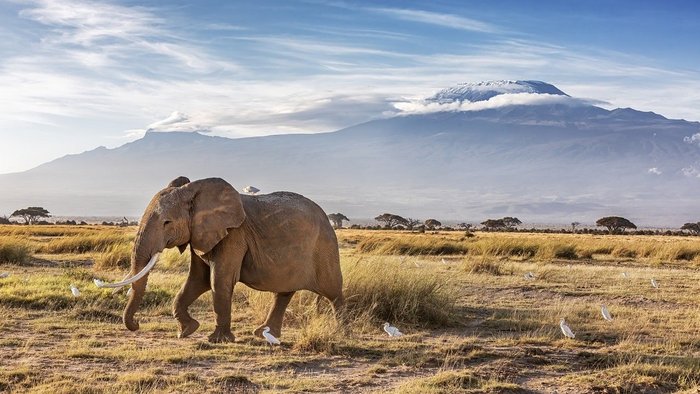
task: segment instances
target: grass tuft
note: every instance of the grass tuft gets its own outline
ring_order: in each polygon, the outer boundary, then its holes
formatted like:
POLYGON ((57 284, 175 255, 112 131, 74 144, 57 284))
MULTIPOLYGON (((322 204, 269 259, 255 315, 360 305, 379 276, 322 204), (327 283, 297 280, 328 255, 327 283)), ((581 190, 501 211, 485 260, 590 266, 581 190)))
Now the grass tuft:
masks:
POLYGON ((344 292, 349 313, 368 313, 375 322, 387 321, 409 323, 428 326, 443 326, 454 322, 455 301, 458 296, 453 288, 446 285, 444 280, 433 274, 410 268, 392 260, 378 258, 370 260, 360 260, 342 265, 345 287, 344 292))
POLYGON ((2 237, 0 240, 0 263, 6 263, 10 264, 23 265, 30 259, 32 251, 31 245, 24 239, 17 237, 2 237))

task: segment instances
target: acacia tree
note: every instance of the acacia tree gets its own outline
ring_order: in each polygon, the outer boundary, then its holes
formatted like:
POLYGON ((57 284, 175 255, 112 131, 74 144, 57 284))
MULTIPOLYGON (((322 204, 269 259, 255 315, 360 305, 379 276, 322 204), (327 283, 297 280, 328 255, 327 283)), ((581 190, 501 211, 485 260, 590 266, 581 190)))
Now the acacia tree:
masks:
POLYGON ((472 224, 464 222, 457 224, 457 227, 463 230, 469 231, 472 227, 472 224))
POLYGON ((700 222, 695 222, 697 223, 688 222, 690 223, 685 223, 681 228, 681 230, 687 230, 696 235, 700 234, 700 222))
POLYGON ((344 221, 351 221, 346 216, 341 213, 332 213, 328 215, 327 215, 329 220, 333 223, 333 227, 337 229, 338 228, 342 228, 343 222, 344 221))
POLYGON ((576 222, 571 222, 572 232, 575 232, 576 231, 576 227, 580 225, 580 222, 578 222, 574 221, 576 222))
POLYGON ((374 218, 377 222, 384 223, 384 227, 388 228, 392 228, 399 225, 407 226, 408 222, 406 219, 398 215, 393 214, 389 213, 385 213, 374 218))
POLYGON ((406 218, 406 228, 409 230, 413 230, 415 226, 421 223, 421 221, 417 219, 410 218, 406 218))
POLYGON ((515 227, 523 223, 516 217, 504 217, 503 219, 502 217, 503 223, 504 223, 506 227, 511 228, 515 227))
POLYGON ((638 227, 627 219, 622 217, 611 216, 601 218, 596 221, 596 226, 606 227, 611 234, 621 232, 628 228, 635 229, 638 227))
POLYGON ((24 209, 20 209, 13 212, 10 217, 21 217, 26 222, 24 223, 28 225, 36 222, 38 218, 46 218, 50 217, 49 211, 41 207, 29 207, 24 209))
POLYGON ((504 219, 488 219, 485 221, 480 223, 488 230, 491 230, 502 229, 507 227, 503 220, 504 219))
POLYGON ((427 228, 432 230, 433 229, 442 225, 438 220, 434 219, 427 219, 424 223, 426 227, 427 228))
POLYGON ((515 217, 506 217, 499 219, 489 219, 481 223, 486 229, 491 230, 510 228, 513 228, 523 223, 517 218, 515 217))

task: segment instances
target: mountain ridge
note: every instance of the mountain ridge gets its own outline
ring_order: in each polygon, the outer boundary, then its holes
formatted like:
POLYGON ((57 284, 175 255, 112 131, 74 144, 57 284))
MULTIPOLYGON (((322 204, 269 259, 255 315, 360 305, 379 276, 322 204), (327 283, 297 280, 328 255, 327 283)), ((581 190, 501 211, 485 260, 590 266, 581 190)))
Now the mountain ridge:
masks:
POLYGON ((148 132, 142 138, 112 149, 102 148, 60 158, 21 173, 0 175, 5 191, 0 197, 0 212, 9 212, 22 206, 41 205, 60 215, 92 215, 137 216, 154 193, 180 174, 195 179, 214 176, 226 179, 239 190, 248 184, 261 188, 264 193, 279 190, 297 191, 317 201, 328 212, 340 211, 351 217, 371 217, 386 211, 413 217, 477 220, 490 216, 518 216, 526 222, 549 223, 594 222, 597 217, 615 214, 627 217, 639 225, 679 225, 693 218, 699 180, 692 169, 700 166, 700 148, 683 140, 697 132, 699 123, 667 119, 661 115, 629 109, 608 110, 590 105, 514 105, 475 111, 442 111, 372 120, 329 133, 263 136, 233 139, 193 132, 148 132))

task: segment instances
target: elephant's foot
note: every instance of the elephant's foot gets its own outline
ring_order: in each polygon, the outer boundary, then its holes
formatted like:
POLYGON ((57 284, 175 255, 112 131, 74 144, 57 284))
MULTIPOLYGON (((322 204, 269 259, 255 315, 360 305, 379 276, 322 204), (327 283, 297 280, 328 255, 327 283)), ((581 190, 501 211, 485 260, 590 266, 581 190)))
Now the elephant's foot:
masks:
POLYGON ((276 327, 272 325, 266 324, 264 322, 264 324, 260 326, 253 331, 253 334, 258 337, 263 338, 263 337, 262 333, 265 327, 270 327, 270 334, 271 334, 277 338, 281 338, 281 327, 276 327))
POLYGON ((234 336, 229 329, 225 329, 217 327, 213 333, 208 337, 209 342, 215 343, 219 343, 234 342, 234 336))
POLYGON ((187 322, 179 322, 179 329, 177 337, 180 338, 184 338, 192 334, 198 329, 200 325, 198 321, 194 319, 191 319, 187 322))

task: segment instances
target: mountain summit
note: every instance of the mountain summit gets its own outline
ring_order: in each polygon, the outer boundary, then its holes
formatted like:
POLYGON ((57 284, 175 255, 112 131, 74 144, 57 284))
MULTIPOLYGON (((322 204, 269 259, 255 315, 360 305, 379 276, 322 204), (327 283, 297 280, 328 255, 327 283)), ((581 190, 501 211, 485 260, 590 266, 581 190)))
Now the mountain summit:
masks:
POLYGON ((442 104, 456 102, 462 102, 466 101, 471 102, 486 101, 493 97, 504 94, 528 93, 533 94, 545 94, 567 96, 568 95, 553 85, 541 81, 527 80, 498 80, 496 81, 487 81, 476 83, 464 83, 441 90, 433 96, 427 99, 428 102, 434 102, 442 104))

